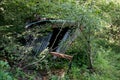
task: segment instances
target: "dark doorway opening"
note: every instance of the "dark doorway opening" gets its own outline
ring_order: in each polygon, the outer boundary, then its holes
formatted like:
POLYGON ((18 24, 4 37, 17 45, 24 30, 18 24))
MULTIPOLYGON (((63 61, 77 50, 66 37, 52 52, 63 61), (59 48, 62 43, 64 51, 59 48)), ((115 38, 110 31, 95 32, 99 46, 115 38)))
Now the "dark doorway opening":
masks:
POLYGON ((66 33, 69 29, 70 28, 66 27, 64 28, 60 29, 62 28, 53 28, 53 33, 48 46, 50 49, 50 51, 56 51, 56 49, 57 49, 60 42, 63 38, 66 33))

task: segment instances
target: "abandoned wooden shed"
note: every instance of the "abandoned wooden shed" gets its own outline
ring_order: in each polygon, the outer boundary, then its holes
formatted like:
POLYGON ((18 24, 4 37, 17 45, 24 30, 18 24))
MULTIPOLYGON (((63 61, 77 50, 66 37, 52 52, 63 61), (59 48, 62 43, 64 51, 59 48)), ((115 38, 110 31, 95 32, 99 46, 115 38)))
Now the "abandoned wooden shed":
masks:
POLYGON ((75 21, 67 20, 49 20, 43 19, 45 20, 41 20, 34 22, 32 22, 26 25, 25 27, 28 31, 32 29, 36 29, 35 28, 37 29, 32 31, 35 32, 36 30, 40 30, 41 29, 41 31, 38 31, 37 34, 41 34, 40 33, 43 32, 42 34, 46 34, 46 35, 38 36, 35 38, 34 39, 32 35, 29 35, 28 40, 28 44, 34 47, 33 48, 32 50, 35 55, 37 55, 41 53, 44 49, 48 48, 50 50, 48 51, 52 53, 50 54, 54 54, 54 52, 59 53, 65 53, 65 52, 69 47, 74 40, 75 40, 77 36, 80 32, 79 29, 77 29, 78 26, 76 22, 75 21), (44 32, 46 31, 42 30, 43 28, 47 28, 48 30, 49 31, 44 32), (47 32, 47 34, 45 33, 47 32))

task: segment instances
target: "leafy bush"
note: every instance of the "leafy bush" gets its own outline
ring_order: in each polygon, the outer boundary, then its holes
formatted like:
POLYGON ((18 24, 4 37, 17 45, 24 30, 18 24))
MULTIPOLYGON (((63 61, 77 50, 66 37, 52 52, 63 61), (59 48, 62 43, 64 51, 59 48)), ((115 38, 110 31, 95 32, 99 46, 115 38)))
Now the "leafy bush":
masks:
POLYGON ((14 80, 16 79, 12 76, 11 75, 9 71, 10 67, 7 62, 1 61, 0 62, 0 80, 14 80))

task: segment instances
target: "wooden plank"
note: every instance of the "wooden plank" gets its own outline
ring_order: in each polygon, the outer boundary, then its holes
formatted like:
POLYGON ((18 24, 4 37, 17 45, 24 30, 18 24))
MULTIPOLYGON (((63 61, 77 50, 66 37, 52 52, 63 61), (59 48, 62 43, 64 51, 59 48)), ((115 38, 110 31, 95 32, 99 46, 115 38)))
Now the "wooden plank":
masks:
POLYGON ((64 58, 70 60, 72 60, 73 56, 60 53, 56 52, 50 52, 50 54, 59 58, 64 58))

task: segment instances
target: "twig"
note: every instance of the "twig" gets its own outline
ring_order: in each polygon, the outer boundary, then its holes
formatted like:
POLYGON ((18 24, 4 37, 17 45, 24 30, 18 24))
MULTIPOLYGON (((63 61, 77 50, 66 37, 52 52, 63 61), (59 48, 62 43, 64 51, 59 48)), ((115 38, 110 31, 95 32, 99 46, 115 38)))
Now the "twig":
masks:
POLYGON ((61 28, 54 41, 51 47, 50 46, 50 50, 54 45, 59 35, 60 34, 65 23, 66 22, 63 23, 61 28))

